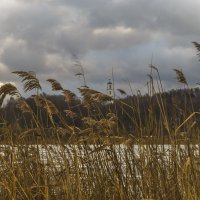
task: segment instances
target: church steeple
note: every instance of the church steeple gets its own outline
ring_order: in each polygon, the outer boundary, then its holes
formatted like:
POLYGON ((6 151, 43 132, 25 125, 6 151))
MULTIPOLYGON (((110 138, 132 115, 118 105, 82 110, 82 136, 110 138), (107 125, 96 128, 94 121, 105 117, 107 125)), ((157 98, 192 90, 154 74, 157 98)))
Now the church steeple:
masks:
POLYGON ((113 84, 110 78, 109 81, 107 83, 107 94, 111 97, 113 98, 114 94, 113 96, 113 84))

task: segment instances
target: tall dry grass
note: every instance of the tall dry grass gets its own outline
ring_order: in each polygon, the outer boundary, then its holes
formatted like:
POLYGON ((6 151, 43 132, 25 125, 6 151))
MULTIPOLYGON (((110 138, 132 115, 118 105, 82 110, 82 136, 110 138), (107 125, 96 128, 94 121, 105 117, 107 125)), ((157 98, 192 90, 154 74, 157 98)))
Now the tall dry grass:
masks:
MULTIPOLYGON (((176 101, 174 101, 175 112, 172 125, 168 113, 166 100, 163 95, 164 91, 160 75, 157 67, 151 65, 151 72, 148 77, 147 88, 149 93, 145 106, 141 100, 139 90, 136 98, 129 104, 121 100, 116 100, 107 95, 87 87, 79 88, 83 99, 82 103, 85 107, 87 114, 82 115, 83 128, 76 127, 74 123, 68 124, 66 119, 59 110, 42 92, 42 88, 38 79, 33 73, 21 71, 13 72, 21 78, 24 85, 24 91, 34 91, 33 99, 37 108, 36 113, 22 96, 14 85, 6 84, 0 87, 0 101, 1 107, 6 95, 18 97, 17 105, 22 117, 29 116, 33 125, 21 127, 16 125, 14 127, 5 123, 0 129, 3 139, 0 148, 0 199, 70 199, 79 200, 104 199, 131 199, 200 199, 200 144, 197 136, 195 141, 191 142, 190 134, 198 136, 200 131, 196 121, 200 113, 193 110, 192 101, 184 102, 184 107, 176 108, 176 101), (135 134, 124 137, 115 136, 121 131, 118 126, 119 120, 118 113, 113 111, 112 106, 119 106, 121 111, 133 124, 135 134), (43 122, 40 117, 41 109, 45 110, 47 119, 50 123, 50 127, 44 127, 43 122), (102 104, 106 105, 108 109, 105 113, 98 107, 102 104), (47 133, 53 136, 53 141, 47 137, 47 133), (99 115, 93 115, 93 108, 97 111, 99 115), (59 125, 55 121, 55 115, 59 120, 59 125), (143 107, 147 108, 144 112, 140 112, 143 107), (154 109, 156 104, 159 112, 154 109)), ((69 109, 64 111, 72 120, 78 115, 73 110, 71 104, 77 98, 74 93, 66 89, 55 79, 47 79, 53 90, 63 94, 69 109)), ((175 69, 178 81, 188 87, 188 83, 184 74, 181 70, 175 69)), ((123 95, 127 92, 119 89, 123 95)))

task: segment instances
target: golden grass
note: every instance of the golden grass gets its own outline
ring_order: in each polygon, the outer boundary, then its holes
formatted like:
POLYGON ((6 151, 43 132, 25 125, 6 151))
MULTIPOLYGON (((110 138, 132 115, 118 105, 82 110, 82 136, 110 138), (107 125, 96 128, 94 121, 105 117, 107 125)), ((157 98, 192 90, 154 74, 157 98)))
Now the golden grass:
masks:
POLYGON ((59 142, 57 145, 49 145, 44 142, 40 144, 31 145, 23 144, 23 139, 16 144, 1 145, 0 194, 0 199, 98 199, 198 199, 200 194, 199 189, 200 183, 199 156, 195 154, 197 151, 196 146, 187 145, 181 146, 177 145, 163 148, 163 146, 152 143, 145 144, 139 143, 138 147, 130 144, 122 145, 113 144, 112 140, 106 144, 95 144, 91 145, 83 144, 64 145, 59 142))
MULTIPOLYGON (((122 100, 115 100, 105 94, 89 88, 79 88, 88 115, 82 115, 83 128, 76 127, 74 123, 69 124, 59 110, 45 95, 39 94, 42 88, 36 76, 29 72, 19 71, 13 72, 21 78, 24 85, 24 91, 37 90, 33 97, 37 110, 36 114, 29 104, 19 94, 16 87, 11 84, 6 84, 0 87, 1 105, 7 95, 20 97, 17 102, 17 108, 21 111, 21 115, 25 118, 28 113, 31 120, 32 126, 22 127, 18 124, 12 125, 5 123, 0 129, 2 140, 0 147, 0 199, 43 199, 47 200, 54 199, 84 200, 97 199, 119 199, 124 200, 131 199, 195 199, 200 199, 200 141, 198 137, 200 132, 196 119, 200 112, 194 112, 191 106, 180 108, 173 117, 175 123, 171 126, 166 106, 167 102, 163 97, 163 89, 158 69, 152 65, 152 71, 149 77, 148 87, 149 95, 146 102, 147 110, 141 112, 143 106, 140 100, 140 93, 130 105, 122 100), (134 134, 116 135, 126 130, 120 129, 119 115, 123 115, 133 122, 134 134), (40 109, 44 109, 50 122, 49 127, 44 127, 40 115, 40 109), (103 113, 98 105, 106 105, 108 110, 103 113), (155 104, 159 106, 159 119, 155 111, 155 104), (190 140, 190 132, 197 136, 190 140), (59 124, 55 123, 54 116, 59 120, 59 124), (97 115, 93 115, 93 110, 98 111, 97 115), (158 91, 156 92, 154 81, 157 85, 158 91), (117 113, 117 105, 121 108, 117 113)), ((76 100, 76 95, 72 92, 63 88, 59 82, 54 79, 48 79, 54 91, 60 91, 63 95, 69 108, 63 111, 72 121, 79 115, 72 110, 71 104, 76 100)), ((187 80, 181 70, 175 69, 178 81, 188 86, 187 80)), ((120 94, 125 95, 125 91, 119 89, 120 94)))

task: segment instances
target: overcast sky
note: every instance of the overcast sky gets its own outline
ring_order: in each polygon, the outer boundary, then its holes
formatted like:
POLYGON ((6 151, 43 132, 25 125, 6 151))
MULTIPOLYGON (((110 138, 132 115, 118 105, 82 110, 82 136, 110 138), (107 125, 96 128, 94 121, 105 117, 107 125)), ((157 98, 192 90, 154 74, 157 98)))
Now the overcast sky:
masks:
POLYGON ((72 55, 76 55, 80 60, 84 68, 87 84, 91 87, 105 92, 106 87, 106 83, 111 74, 113 67, 116 84, 116 87, 123 89, 129 92, 128 81, 130 81, 134 89, 144 90, 150 63, 152 58, 154 65, 158 67, 166 90, 173 87, 178 88, 183 87, 179 84, 176 84, 175 75, 172 68, 182 68, 191 86, 194 86, 196 82, 200 81, 200 64, 196 55, 196 51, 191 42, 194 41, 200 42, 200 0, 170 0, 166 1, 162 0, 103 0, 1 0, 0 5, 0 82, 4 83, 9 81, 14 82, 18 85, 19 81, 11 72, 16 70, 35 71, 42 84, 44 91, 48 93, 51 88, 45 80, 49 78, 54 78, 61 82, 65 88, 75 91, 82 84, 80 79, 74 75, 80 71, 79 67, 73 65, 72 55))

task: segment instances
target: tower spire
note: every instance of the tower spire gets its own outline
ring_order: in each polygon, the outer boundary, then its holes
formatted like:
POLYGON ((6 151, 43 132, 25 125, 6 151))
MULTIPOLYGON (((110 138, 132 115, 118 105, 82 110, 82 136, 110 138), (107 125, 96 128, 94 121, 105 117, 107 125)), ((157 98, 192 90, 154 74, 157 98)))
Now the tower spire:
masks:
POLYGON ((110 78, 107 83, 107 94, 111 97, 113 98, 114 97, 113 88, 113 84, 110 78))

